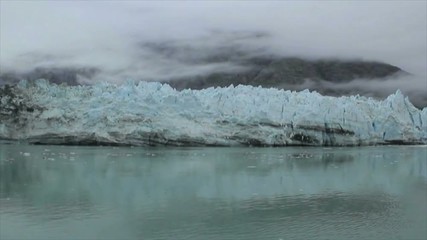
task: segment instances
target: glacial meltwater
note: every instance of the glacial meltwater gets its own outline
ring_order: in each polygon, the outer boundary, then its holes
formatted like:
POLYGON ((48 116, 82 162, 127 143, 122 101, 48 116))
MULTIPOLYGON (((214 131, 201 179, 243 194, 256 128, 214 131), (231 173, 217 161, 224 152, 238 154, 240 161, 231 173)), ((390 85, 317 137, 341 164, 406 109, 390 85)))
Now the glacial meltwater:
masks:
POLYGON ((255 240, 274 239, 427 239, 427 146, 393 146, 338 148, 306 147, 270 148, 198 148, 88 147, 9 144, 0 144, 0 239, 74 239, 205 239, 255 240))

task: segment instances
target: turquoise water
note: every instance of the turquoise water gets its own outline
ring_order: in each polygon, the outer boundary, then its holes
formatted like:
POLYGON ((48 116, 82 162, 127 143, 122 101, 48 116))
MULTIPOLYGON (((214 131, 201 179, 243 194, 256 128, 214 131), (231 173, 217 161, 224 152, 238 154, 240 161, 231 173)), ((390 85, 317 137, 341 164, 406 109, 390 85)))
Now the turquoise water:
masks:
POLYGON ((0 144, 0 239, 218 239, 427 239, 427 147, 395 146, 351 148, 139 148, 40 146, 0 144))

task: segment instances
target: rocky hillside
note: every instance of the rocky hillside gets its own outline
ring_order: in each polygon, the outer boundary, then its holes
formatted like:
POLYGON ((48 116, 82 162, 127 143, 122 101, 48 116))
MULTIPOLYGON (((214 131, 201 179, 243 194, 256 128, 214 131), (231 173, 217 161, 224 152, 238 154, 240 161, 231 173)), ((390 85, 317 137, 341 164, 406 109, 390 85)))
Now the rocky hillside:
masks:
POLYGON ((71 86, 75 85, 79 85, 79 77, 83 77, 88 78, 94 77, 100 70, 93 68, 77 68, 73 67, 67 68, 62 68, 54 67, 52 68, 36 68, 33 70, 21 73, 13 72, 5 72, 0 74, 0 86, 7 84, 12 85, 18 82, 23 79, 27 80, 32 81, 39 79, 45 79, 52 83, 60 84, 64 83, 71 86))
MULTIPOLYGON (((397 89, 385 91, 380 85, 386 86, 389 80, 410 74, 397 67, 386 63, 362 61, 353 61, 333 59, 309 60, 291 57, 257 56, 234 57, 239 54, 228 55, 222 54, 214 56, 210 55, 205 58, 191 59, 201 64, 222 63, 229 62, 240 67, 238 71, 221 71, 221 69, 208 73, 176 78, 162 79, 161 82, 166 83, 179 90, 188 88, 193 89, 201 89, 211 87, 225 87, 232 84, 236 86, 240 84, 256 86, 271 87, 292 90, 298 90, 309 89, 325 95, 335 96, 352 95, 357 94, 380 98, 384 98, 397 89), (370 81, 376 81, 378 87, 363 87, 370 81), (359 88, 351 85, 353 80, 357 80, 359 88)), ((100 76, 104 70, 90 67, 86 68, 77 68, 73 67, 65 68, 38 68, 24 73, 4 72, 0 74, 0 86, 7 84, 13 84, 22 79, 26 79, 30 81, 42 78, 57 84, 64 83, 68 85, 76 85, 81 84, 80 79, 84 78, 86 83, 100 76)), ((420 108, 427 106, 427 95, 423 89, 416 93, 407 93, 414 105, 420 108)), ((186 56, 186 54, 172 54, 167 51, 169 57, 177 59, 177 56, 186 56)), ((136 79, 155 81, 157 79, 136 79)))
MULTIPOLYGON (((314 82, 320 82, 324 81, 328 82, 337 83, 349 82, 355 79, 375 79, 389 77, 399 73, 404 73, 400 68, 388 64, 376 62, 352 61, 328 60, 306 60, 299 58, 255 57, 248 59, 243 59, 237 63, 246 70, 235 72, 229 72, 225 73, 220 71, 205 75, 201 75, 189 77, 163 80, 178 89, 201 89, 209 87, 224 86, 243 84, 256 86, 273 87, 285 87, 289 85, 293 85, 297 86, 303 84, 306 80, 310 80, 314 82)), ((79 77, 90 78, 94 77, 101 70, 93 68, 39 68, 23 73, 6 72, 0 74, 0 85, 15 83, 21 79, 26 79, 30 81, 42 78, 57 84, 66 83, 69 85, 75 85, 79 84, 79 77)))
MULTIPOLYGON (((376 62, 328 60, 306 60, 299 58, 257 57, 258 58, 247 59, 241 62, 241 65, 246 67, 246 71, 231 73, 217 73, 201 76, 196 76, 189 79, 172 79, 168 81, 172 86, 178 89, 190 88, 193 89, 201 89, 209 87, 236 85, 241 84, 256 86, 286 88, 295 89, 304 84, 308 81, 319 84, 323 82, 340 83, 349 82, 356 79, 379 79, 389 77, 399 73, 407 74, 399 68, 388 64, 376 62)), ((326 93, 327 89, 317 88, 311 89, 326 93)))

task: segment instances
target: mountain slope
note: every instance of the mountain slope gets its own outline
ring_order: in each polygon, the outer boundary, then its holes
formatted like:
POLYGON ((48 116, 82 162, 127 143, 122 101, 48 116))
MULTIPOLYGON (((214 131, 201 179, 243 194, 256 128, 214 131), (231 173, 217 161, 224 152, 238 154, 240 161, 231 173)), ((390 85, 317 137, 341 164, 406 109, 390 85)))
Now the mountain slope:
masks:
POLYGON ((242 61, 241 64, 246 67, 247 71, 232 73, 220 73, 222 72, 182 79, 172 79, 166 82, 178 89, 190 88, 193 89, 201 89, 209 87, 236 85, 241 84, 256 86, 260 85, 264 87, 277 87, 282 88, 302 85, 306 80, 310 80, 314 82, 319 82, 323 81, 335 83, 342 83, 351 81, 357 79, 374 79, 390 77, 398 73, 406 73, 398 67, 383 63, 375 62, 330 60, 328 59, 322 60, 306 60, 299 58, 256 57, 242 61))

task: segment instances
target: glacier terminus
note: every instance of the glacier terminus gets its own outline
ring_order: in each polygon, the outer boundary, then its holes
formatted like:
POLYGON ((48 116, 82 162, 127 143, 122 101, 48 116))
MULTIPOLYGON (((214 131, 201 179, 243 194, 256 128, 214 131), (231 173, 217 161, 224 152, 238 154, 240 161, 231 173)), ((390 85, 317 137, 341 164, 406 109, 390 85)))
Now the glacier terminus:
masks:
POLYGON ((131 82, 121 85, 101 83, 90 86, 70 86, 51 84, 45 80, 39 80, 32 82, 22 81, 14 87, 6 86, 0 88, 0 140, 17 141, 36 144, 117 145, 152 146, 161 145, 184 146, 236 146, 240 145, 253 146, 349 146, 399 144, 427 144, 427 108, 418 109, 399 91, 382 101, 360 96, 340 97, 323 96, 316 92, 305 91, 297 92, 240 85, 223 88, 211 88, 200 90, 187 90, 177 91, 168 85, 155 82, 131 82))

